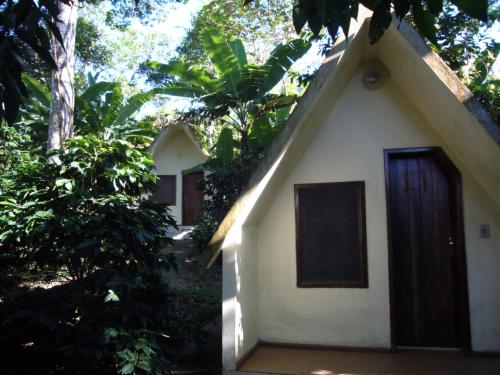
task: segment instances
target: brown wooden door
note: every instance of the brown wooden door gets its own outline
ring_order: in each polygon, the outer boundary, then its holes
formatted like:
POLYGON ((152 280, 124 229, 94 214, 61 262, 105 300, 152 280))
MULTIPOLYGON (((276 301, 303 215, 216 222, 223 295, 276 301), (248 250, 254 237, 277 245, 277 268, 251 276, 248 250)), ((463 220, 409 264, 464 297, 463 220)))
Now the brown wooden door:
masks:
POLYGON ((182 225, 197 225, 197 219, 201 211, 200 206, 203 199, 203 194, 200 190, 196 188, 198 184, 204 177, 203 172, 195 172, 183 175, 182 182, 182 225))
POLYGON ((388 199, 392 269, 392 313, 395 345, 400 346, 427 347, 461 347, 463 342, 460 336, 461 326, 459 268, 460 261, 457 251, 456 205, 453 178, 431 153, 403 153, 386 159, 388 170, 388 199))

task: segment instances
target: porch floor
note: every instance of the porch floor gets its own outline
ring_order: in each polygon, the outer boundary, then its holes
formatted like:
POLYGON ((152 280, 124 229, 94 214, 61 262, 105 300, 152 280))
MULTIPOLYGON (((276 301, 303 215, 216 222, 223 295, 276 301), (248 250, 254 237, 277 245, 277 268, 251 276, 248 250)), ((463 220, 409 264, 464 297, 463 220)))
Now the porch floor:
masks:
POLYGON ((469 356, 453 351, 409 351, 392 353, 388 352, 353 352, 322 349, 301 349, 265 346, 259 346, 249 358, 240 366, 239 371, 269 374, 314 375, 330 375, 334 374, 351 375, 500 375, 500 357, 469 356))

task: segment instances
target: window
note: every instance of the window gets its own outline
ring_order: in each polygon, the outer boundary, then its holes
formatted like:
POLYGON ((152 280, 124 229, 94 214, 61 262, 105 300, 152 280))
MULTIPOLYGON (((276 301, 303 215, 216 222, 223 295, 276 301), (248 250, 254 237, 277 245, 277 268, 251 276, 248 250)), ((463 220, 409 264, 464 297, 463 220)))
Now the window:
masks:
POLYGON ((171 206, 176 206, 176 175, 158 175, 159 179, 157 182, 157 189, 152 196, 152 200, 161 203, 165 203, 171 206))
POLYGON ((368 287, 366 251, 365 209, 364 182, 360 181, 350 182, 310 184, 295 184, 296 243, 297 257, 297 287, 353 287, 364 288, 368 287))

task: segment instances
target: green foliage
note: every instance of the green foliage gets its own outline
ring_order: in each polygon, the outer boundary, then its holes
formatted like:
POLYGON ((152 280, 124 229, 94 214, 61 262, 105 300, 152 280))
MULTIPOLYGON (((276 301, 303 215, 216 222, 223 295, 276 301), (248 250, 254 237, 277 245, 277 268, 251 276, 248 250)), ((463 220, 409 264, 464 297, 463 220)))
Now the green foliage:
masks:
MULTIPOLYGON (((75 129, 75 134, 80 135, 93 134, 104 139, 109 139, 118 133, 126 139, 136 144, 147 145, 151 140, 155 131, 148 120, 136 121, 133 117, 141 107, 156 96, 155 92, 138 93, 125 100, 120 83, 114 82, 95 82, 94 76, 88 75, 88 88, 75 98, 75 115, 74 119, 75 129)), ((23 79, 32 97, 26 100, 22 108, 18 127, 25 132, 31 132, 33 144, 43 148, 47 140, 47 128, 50 106, 50 92, 42 83, 24 73, 23 79)))
POLYGON ((2 3, 0 10, 0 44, 2 53, 0 55, 0 96, 0 119, 12 123, 16 120, 22 98, 27 96, 27 90, 21 78, 22 73, 25 69, 25 62, 29 61, 30 55, 27 51, 33 51, 48 65, 54 68, 55 64, 50 53, 49 30, 53 32, 56 39, 61 43, 62 39, 55 22, 58 12, 57 4, 51 0, 36 1, 32 0, 19 0, 2 3), (24 48, 29 45, 29 49, 24 48))
POLYGON ((496 124, 500 124, 500 77, 492 75, 492 68, 500 53, 500 43, 495 43, 484 50, 481 54, 475 61, 470 71, 466 82, 468 86, 474 94, 477 100, 483 104, 490 112, 496 124))
POLYGON ((255 155, 244 153, 236 156, 231 163, 225 168, 215 167, 201 182, 199 187, 207 198, 201 203, 202 213, 198 219, 198 223, 192 232, 191 236, 201 250, 205 249, 210 240, 229 210, 246 187, 251 176, 258 164, 260 159, 255 155))
POLYGON ((223 168, 225 169, 231 164, 233 160, 234 144, 233 133, 230 128, 226 128, 221 131, 218 140, 215 146, 216 152, 216 157, 221 163, 223 168))
MULTIPOLYGON (((443 7, 443 0, 344 0, 333 2, 326 0, 294 0, 293 12, 292 12, 294 27, 299 34, 306 24, 314 35, 318 36, 324 26, 333 40, 337 39, 340 29, 347 37, 351 18, 357 18, 359 4, 363 5, 374 12, 370 22, 369 34, 371 42, 375 43, 389 26, 392 19, 390 11, 394 10, 396 16, 401 20, 410 13, 419 31, 432 42, 436 43, 436 34, 435 19, 441 14, 443 7)), ((488 18, 488 0, 451 0, 459 9, 471 17, 486 22, 488 18)), ((245 0, 245 4, 253 3, 253 0, 245 0)))
POLYGON ((133 198, 153 190, 156 177, 152 171, 153 163, 150 157, 142 151, 135 149, 132 144, 123 139, 104 140, 92 135, 71 138, 66 144, 66 153, 60 155, 61 166, 39 159, 15 169, 15 174, 5 180, 0 210, 1 224, 0 241, 15 250, 15 256, 23 258, 24 268, 36 263, 38 269, 45 271, 64 269, 72 279, 81 279, 104 267, 115 272, 125 269, 134 272, 145 266, 151 267, 157 257, 153 251, 165 229, 156 223, 171 223, 162 211, 148 200, 133 198), (134 232, 129 226, 134 223, 134 232), (141 258, 140 264, 135 258, 141 258))
POLYGON ((102 283, 96 275, 91 278, 69 282, 49 288, 24 288, 4 297, 0 306, 0 315, 2 319, 2 334, 0 344, 4 357, 0 368, 3 374, 28 374, 34 371, 39 374, 118 374, 127 370, 135 374, 166 374, 169 367, 168 350, 172 340, 166 336, 176 331, 176 318, 168 305, 172 299, 166 287, 157 276, 138 274, 134 277, 102 277, 102 283), (108 291, 111 287, 120 300, 104 302, 108 291))
POLYGON ((264 64, 260 65, 249 64, 243 44, 240 40, 226 41, 222 34, 215 30, 209 30, 203 34, 204 47, 211 61, 213 69, 207 70, 202 67, 193 67, 179 60, 173 61, 167 64, 152 62, 145 64, 145 68, 152 82, 161 87, 153 90, 153 92, 186 97, 193 97, 204 105, 194 111, 200 116, 222 121, 227 126, 231 126, 238 132, 240 140, 239 148, 246 152, 251 146, 249 139, 250 132, 256 135, 260 134, 258 129, 253 129, 254 124, 266 123, 266 117, 284 107, 288 114, 297 97, 290 95, 273 95, 269 92, 282 80, 292 64, 306 53, 310 47, 310 43, 302 39, 296 39, 284 44, 278 44, 264 64))
POLYGON ((246 185, 252 171, 274 138, 280 131, 297 99, 296 95, 278 95, 269 93, 285 76, 292 64, 306 53, 310 46, 309 42, 302 39, 296 39, 284 44, 279 44, 262 65, 250 64, 242 41, 238 39, 228 42, 221 33, 215 30, 208 30, 202 35, 203 45, 212 65, 211 70, 200 66, 191 66, 182 61, 178 60, 165 64, 150 62, 145 66, 151 81, 162 87, 153 90, 154 92, 196 98, 202 105, 184 116, 190 120, 202 118, 205 123, 209 121, 222 124, 222 129, 213 148, 214 157, 204 164, 204 168, 213 171, 203 182, 201 188, 208 199, 203 203, 202 214, 193 235, 200 247, 204 247, 222 219, 246 185))
MULTIPOLYGON (((128 104, 115 111, 110 111, 112 99, 119 94, 109 88, 87 93, 87 98, 97 98, 97 92, 105 92, 102 107, 92 109, 111 126, 99 126, 95 132, 80 128, 80 135, 66 141, 64 153, 59 154, 60 164, 49 163, 40 147, 33 147, 32 132, 22 132, 24 124, 1 127, 0 170, 0 318, 2 331, 0 346, 3 356, 0 373, 11 374, 36 373, 109 374, 125 373, 144 374, 165 374, 170 367, 175 336, 191 333, 182 323, 182 317, 170 307, 174 297, 159 276, 159 269, 167 270, 176 266, 173 257, 159 250, 164 242, 167 226, 176 226, 165 205, 152 203, 148 197, 156 186, 152 160, 145 147, 155 132, 151 123, 143 122, 138 129, 129 123, 117 124, 115 114, 121 113, 128 104)), ((88 114, 79 117, 86 120, 88 114)))
POLYGON ((245 188, 252 174, 266 151, 285 124, 291 110, 290 98, 282 97, 267 102, 268 108, 261 110, 266 114, 261 116, 254 123, 248 137, 249 149, 244 149, 237 153, 232 131, 229 127, 222 130, 214 147, 215 155, 202 166, 210 172, 201 183, 199 187, 203 192, 206 198, 201 204, 202 212, 191 235, 200 249, 205 249, 208 243, 223 219, 245 188))
POLYGON ((293 26, 289 17, 289 13, 292 6, 293 0, 262 0, 249 6, 243 6, 243 0, 212 0, 202 8, 193 20, 193 25, 180 45, 177 50, 183 61, 191 65, 210 67, 210 61, 209 56, 203 46, 203 35, 209 30, 218 29, 226 40, 235 39, 241 40, 246 47, 249 60, 258 63, 263 63, 277 42, 285 42, 293 38, 293 26))
POLYGON ((109 47, 103 44, 101 39, 101 35, 96 25, 90 20, 80 16, 77 21, 77 29, 75 43, 75 55, 78 65, 97 68, 105 65, 109 62, 110 56, 112 52, 109 47))
POLYGON ((498 20, 500 13, 500 7, 493 2, 489 10, 489 18, 486 24, 482 23, 463 12, 459 11, 453 6, 446 4, 441 15, 438 20, 437 51, 450 67, 462 80, 474 94, 477 99, 489 110, 496 122, 500 124, 500 97, 499 78, 493 71, 493 65, 497 59, 500 48, 492 33, 492 27, 498 20))
MULTIPOLYGON (((76 91, 81 90, 86 84, 86 77, 85 70, 90 68, 95 71, 102 71, 108 64, 113 51, 104 43, 101 32, 90 17, 78 15, 75 43, 75 87, 76 91)), ((24 66, 24 72, 23 76, 28 75, 34 78, 47 88, 51 85, 52 67, 48 65, 29 48, 23 45, 20 50, 27 56, 26 60, 30 62, 24 66)), ((85 3, 85 8, 89 5, 85 3)))

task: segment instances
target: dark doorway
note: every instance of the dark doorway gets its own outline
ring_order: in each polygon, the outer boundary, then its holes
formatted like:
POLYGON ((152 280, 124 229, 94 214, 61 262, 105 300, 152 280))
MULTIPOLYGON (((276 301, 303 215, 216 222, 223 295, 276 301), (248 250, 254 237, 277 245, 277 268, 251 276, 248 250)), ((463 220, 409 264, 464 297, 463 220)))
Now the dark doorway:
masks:
POLYGON ((391 313, 392 345, 398 347, 418 347, 469 348, 469 336, 468 299, 464 249, 460 173, 440 148, 385 150, 388 225, 389 237, 389 258, 391 289, 391 313))
POLYGON ((200 205, 203 199, 203 194, 201 190, 197 189, 197 185, 204 177, 204 172, 192 172, 194 173, 184 174, 182 180, 182 225, 197 225, 197 219, 199 215, 201 210, 200 205))

